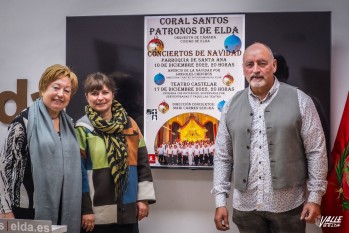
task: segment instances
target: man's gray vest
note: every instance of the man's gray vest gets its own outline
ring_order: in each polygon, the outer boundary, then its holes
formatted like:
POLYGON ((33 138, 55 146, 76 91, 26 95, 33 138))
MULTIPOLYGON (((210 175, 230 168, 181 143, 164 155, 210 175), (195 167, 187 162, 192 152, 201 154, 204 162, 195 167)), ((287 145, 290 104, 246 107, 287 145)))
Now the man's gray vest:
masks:
MULTIPOLYGON (((274 189, 278 189, 292 187, 303 184, 307 178, 307 163, 303 143, 301 137, 301 128, 302 124, 297 92, 296 88, 286 84, 281 83, 279 90, 274 98, 266 108, 264 113, 270 163, 272 184, 274 189)), ((250 158, 251 128, 253 113, 248 97, 248 88, 235 94, 232 100, 227 113, 226 123, 228 131, 232 140, 234 164, 233 171, 234 188, 244 192, 247 187, 248 177, 250 166, 250 158)))

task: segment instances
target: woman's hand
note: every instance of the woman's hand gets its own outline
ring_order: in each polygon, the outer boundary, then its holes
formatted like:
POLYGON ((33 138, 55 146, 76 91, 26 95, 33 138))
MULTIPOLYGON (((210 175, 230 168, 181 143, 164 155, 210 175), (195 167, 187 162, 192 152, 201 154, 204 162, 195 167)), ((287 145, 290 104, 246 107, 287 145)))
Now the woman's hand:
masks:
POLYGON ((0 218, 7 219, 14 219, 15 218, 13 213, 11 211, 10 213, 6 213, 0 214, 0 218))
POLYGON ((94 228, 94 214, 84 214, 86 215, 82 215, 82 222, 81 227, 87 232, 92 231, 94 228))
POLYGON ((144 217, 148 217, 149 213, 149 210, 148 201, 138 201, 137 204, 137 217, 138 221, 142 220, 144 217))

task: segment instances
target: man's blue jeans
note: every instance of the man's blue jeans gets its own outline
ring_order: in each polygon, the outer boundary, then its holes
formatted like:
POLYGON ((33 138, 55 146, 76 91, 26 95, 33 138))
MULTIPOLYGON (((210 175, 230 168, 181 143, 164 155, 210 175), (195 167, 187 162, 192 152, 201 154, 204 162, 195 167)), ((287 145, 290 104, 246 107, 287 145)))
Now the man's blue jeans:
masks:
POLYGON ((300 220, 301 213, 304 205, 298 207, 289 211, 277 213, 268 212, 264 211, 240 211, 233 208, 233 221, 237 226, 240 232, 241 233, 305 233, 305 228, 306 224, 304 220, 300 220))

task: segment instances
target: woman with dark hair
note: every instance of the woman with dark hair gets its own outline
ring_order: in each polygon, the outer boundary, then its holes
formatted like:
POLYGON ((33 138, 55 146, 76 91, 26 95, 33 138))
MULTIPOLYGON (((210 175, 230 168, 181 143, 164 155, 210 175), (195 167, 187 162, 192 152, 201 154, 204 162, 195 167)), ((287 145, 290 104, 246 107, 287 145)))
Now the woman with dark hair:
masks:
POLYGON ((148 154, 142 134, 135 121, 127 115, 126 111, 118 101, 114 99, 116 89, 113 80, 101 73, 96 73, 88 76, 84 85, 85 94, 88 104, 85 109, 85 116, 78 120, 76 127, 82 159, 83 175, 82 227, 82 232, 109 232, 134 233, 138 232, 138 221, 148 216, 149 212, 148 204, 155 203, 155 196, 151 171, 148 161, 148 154))

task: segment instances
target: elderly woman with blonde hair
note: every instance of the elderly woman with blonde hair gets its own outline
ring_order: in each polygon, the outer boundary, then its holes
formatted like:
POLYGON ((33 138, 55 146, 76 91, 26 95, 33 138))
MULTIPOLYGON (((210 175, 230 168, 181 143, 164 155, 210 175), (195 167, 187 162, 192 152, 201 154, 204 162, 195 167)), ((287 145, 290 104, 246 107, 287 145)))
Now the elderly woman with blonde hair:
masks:
POLYGON ((79 148, 71 118, 66 114, 64 110, 77 90, 78 82, 76 75, 66 66, 57 64, 49 67, 45 70, 39 82, 39 89, 40 97, 29 107, 23 110, 9 125, 5 143, 0 155, 0 218, 7 218, 51 220, 53 225, 67 225, 68 233, 75 233, 80 232, 81 206, 81 165, 79 148))

